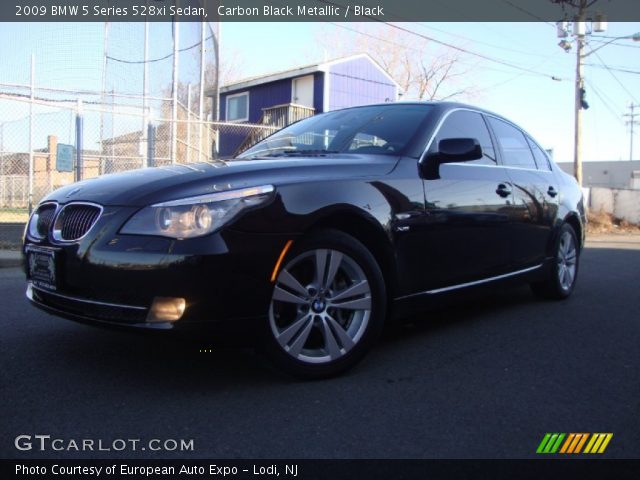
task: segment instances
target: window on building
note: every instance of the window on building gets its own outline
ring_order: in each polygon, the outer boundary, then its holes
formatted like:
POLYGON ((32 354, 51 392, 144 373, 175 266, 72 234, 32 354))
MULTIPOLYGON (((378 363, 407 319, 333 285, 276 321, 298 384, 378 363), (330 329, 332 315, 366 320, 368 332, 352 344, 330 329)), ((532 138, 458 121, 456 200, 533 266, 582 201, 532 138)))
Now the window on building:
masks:
POLYGON ((237 94, 231 95, 226 98, 226 121, 248 121, 249 117, 248 113, 249 109, 249 91, 237 94))

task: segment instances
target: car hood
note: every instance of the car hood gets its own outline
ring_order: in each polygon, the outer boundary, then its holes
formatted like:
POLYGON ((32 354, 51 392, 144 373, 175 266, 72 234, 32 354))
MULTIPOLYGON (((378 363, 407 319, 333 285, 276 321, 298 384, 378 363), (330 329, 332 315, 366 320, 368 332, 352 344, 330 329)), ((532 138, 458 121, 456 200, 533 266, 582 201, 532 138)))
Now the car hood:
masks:
POLYGON ((334 181, 343 179, 377 177, 385 175, 394 169, 399 157, 381 155, 371 156, 345 154, 326 157, 318 157, 245 161, 239 160, 224 163, 212 164, 173 165, 164 167, 148 168, 101 176, 69 185, 52 192, 42 201, 55 201, 62 203, 82 201, 95 203, 107 206, 142 206, 164 201, 246 187, 271 184, 275 185, 316 181, 334 181))

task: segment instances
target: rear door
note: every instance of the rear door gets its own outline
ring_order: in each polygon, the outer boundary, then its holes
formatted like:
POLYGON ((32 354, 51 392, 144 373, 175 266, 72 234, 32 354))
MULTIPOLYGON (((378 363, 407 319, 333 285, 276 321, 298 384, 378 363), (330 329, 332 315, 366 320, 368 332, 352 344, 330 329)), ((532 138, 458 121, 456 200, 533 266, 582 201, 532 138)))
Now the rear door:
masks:
POLYGON ((496 117, 488 116, 488 122, 494 132, 501 154, 501 158, 513 187, 512 233, 513 237, 512 258, 514 270, 540 265, 544 259, 558 205, 558 184, 545 153, 531 138, 514 125, 496 117))
MULTIPOLYGON (((439 168, 439 179, 424 179, 426 205, 425 226, 421 238, 423 253, 420 267, 424 273, 422 291, 443 288, 498 275, 509 271, 510 253, 510 241, 506 231, 508 227, 512 200, 510 180, 505 168, 497 164, 495 149, 487 126, 481 114, 471 110, 459 109, 451 112, 444 120, 431 143, 428 153, 434 153, 440 141, 449 138, 476 138, 480 143, 484 155, 482 159, 466 162, 442 164, 439 168)), ((429 154, 422 161, 428 161, 429 154)))

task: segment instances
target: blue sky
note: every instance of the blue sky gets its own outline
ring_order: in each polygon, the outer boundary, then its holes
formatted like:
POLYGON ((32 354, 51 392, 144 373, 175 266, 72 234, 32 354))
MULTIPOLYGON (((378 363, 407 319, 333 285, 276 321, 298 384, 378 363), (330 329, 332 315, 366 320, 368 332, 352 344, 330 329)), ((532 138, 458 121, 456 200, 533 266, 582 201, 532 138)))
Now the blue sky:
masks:
MULTIPOLYGON (((564 52, 558 45, 555 26, 541 22, 537 23, 409 23, 403 25, 412 30, 478 53, 561 78, 562 82, 531 75, 467 55, 461 58, 470 70, 478 94, 463 100, 503 115, 521 125, 542 143, 545 148, 553 148, 556 161, 571 161, 573 157, 574 91, 575 54, 564 52)), ((244 74, 252 76, 322 60, 328 53, 318 41, 324 35, 344 35, 344 30, 337 26, 302 23, 224 23, 222 27, 223 62, 239 58, 244 74), (225 51, 231 53, 234 58, 224 58, 225 51)), ((627 160, 629 156, 629 135, 622 116, 631 100, 640 104, 640 75, 618 72, 609 73, 606 69, 586 66, 585 71, 589 109, 584 112, 584 160, 627 160)), ((621 46, 609 44, 596 52, 607 66, 640 71, 640 42, 620 39, 621 46)), ((609 23, 609 29, 603 35, 615 37, 630 35, 640 31, 640 23, 609 23)), ((635 158, 640 158, 640 128, 636 128, 635 158)), ((592 54, 585 62, 599 64, 599 59, 592 54)), ((592 47, 597 49, 602 43, 591 42, 592 47)), ((349 24, 350 28, 359 29, 359 24, 349 24)))
MULTIPOLYGON (((476 93, 470 98, 460 99, 504 115, 524 127, 546 148, 553 148, 556 161, 571 161, 573 153, 573 88, 575 53, 566 53, 559 47, 555 28, 551 23, 403 23, 406 28, 471 51, 562 79, 558 82, 544 76, 534 75, 467 55, 460 57, 476 93)), ((0 76, 0 83, 27 83, 29 76, 29 58, 32 51, 35 55, 38 85, 58 88, 99 90, 101 83, 101 57, 103 46, 103 24, 60 24, 43 26, 34 24, 0 24, 0 60, 3 66, 0 76)), ((247 77, 295 67, 335 56, 330 47, 321 41, 328 36, 345 36, 345 29, 331 24, 299 23, 224 23, 221 27, 222 61, 233 64, 238 77, 247 77)), ((587 66, 585 72, 587 95, 590 108, 584 112, 584 161, 629 159, 629 135, 622 116, 631 100, 640 104, 640 75, 587 66)), ((586 62, 640 72, 640 42, 619 40, 602 48, 586 62)), ((141 27, 114 23, 111 31, 112 47, 110 54, 124 58, 136 57, 142 41, 141 27)), ((115 64, 110 69, 110 79, 118 89, 136 91, 141 85, 141 68, 115 64)), ((150 58, 158 58, 170 52, 171 24, 152 24, 150 58)), ((160 95, 164 81, 170 76, 171 59, 152 64, 152 78, 165 80, 152 82, 152 93, 160 95)), ((614 37, 630 35, 640 31, 640 23, 609 23, 608 31, 602 35, 614 37)), ((24 108, 0 102, 0 122, 20 118, 25 114, 24 108)), ((186 54, 180 57, 185 82, 194 75, 193 58, 186 54)), ((181 31, 182 47, 198 39, 194 30, 185 26, 181 31)), ((640 128, 636 128, 635 157, 640 158, 640 128)), ((597 49, 606 39, 594 39, 590 46, 597 49)), ((347 24, 358 31, 363 25, 347 24)), ((67 132, 68 117, 63 117, 67 132)))

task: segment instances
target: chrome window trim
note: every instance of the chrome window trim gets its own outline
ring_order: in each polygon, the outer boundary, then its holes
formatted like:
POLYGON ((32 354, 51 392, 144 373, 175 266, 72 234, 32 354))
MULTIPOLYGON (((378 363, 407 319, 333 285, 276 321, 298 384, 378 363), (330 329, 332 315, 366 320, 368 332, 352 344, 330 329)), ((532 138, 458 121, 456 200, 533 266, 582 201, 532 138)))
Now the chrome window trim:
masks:
POLYGON ((145 311, 149 309, 147 307, 119 304, 91 300, 65 295, 52 291, 41 289, 39 289, 32 284, 32 282, 28 282, 26 294, 27 298, 32 301, 37 302, 33 297, 33 290, 40 291, 44 293, 62 298, 68 300, 77 302, 110 307, 145 311))
MULTIPOLYGON (((542 148, 540 144, 530 135, 528 133, 521 129, 528 141, 534 144, 541 152, 545 159, 547 163, 548 168, 544 169, 540 168, 537 170, 544 171, 552 171, 551 164, 551 160, 546 150, 542 148)), ((535 159, 535 153, 534 155, 534 161, 535 159)), ((537 160, 535 163, 537 164, 537 160)), ((533 149, 532 152, 533 154, 533 149)), ((531 149, 531 145, 530 146, 531 149)))
POLYGON ((40 243, 48 237, 46 236, 40 238, 34 237, 29 232, 32 219, 35 214, 38 210, 44 206, 49 205, 54 205, 55 208, 51 224, 47 233, 50 234, 53 226, 55 222, 57 216, 60 209, 60 204, 55 201, 47 201, 40 204, 34 209, 29 217, 26 227, 26 238, 32 241, 40 243))
POLYGON ((538 269, 544 265, 539 263, 539 265, 516 271, 492 277, 485 278, 480 280, 468 282, 460 284, 415 293, 394 298, 396 300, 401 300, 417 296, 437 294, 460 289, 491 282, 529 272, 538 269))
POLYGON ((510 166, 495 164, 497 165, 478 164, 474 164, 463 162, 450 162, 443 165, 455 165, 472 167, 476 167, 493 168, 497 167, 505 169, 530 171, 533 172, 546 174, 553 173, 551 170, 541 170, 522 167, 510 166))
MULTIPOLYGON (((436 127, 420 157, 418 163, 422 163, 426 159, 426 155, 446 119, 453 113, 459 111, 467 111, 479 114, 486 117, 491 117, 504 122, 515 128, 537 145, 547 159, 550 169, 531 168, 512 166, 501 163, 497 163, 494 165, 472 164, 465 162, 452 162, 452 164, 462 164, 466 166, 495 167, 541 172, 553 172, 551 166, 551 162, 545 150, 541 148, 537 141, 527 132, 509 120, 494 114, 467 107, 457 107, 447 111, 441 118, 436 127)), ((499 148, 501 145, 494 145, 494 149, 499 148)), ((488 124, 487 129, 492 133, 488 124)), ((496 142, 500 142, 496 137, 496 142)), ((534 163, 537 164, 534 157, 534 163)))
POLYGON ((90 202, 83 202, 72 202, 62 205, 56 212, 51 227, 51 242, 61 244, 70 244, 78 242, 87 236, 101 217, 104 210, 104 206, 90 202), (89 229, 79 238, 71 240, 63 240, 61 234, 61 230, 55 228, 60 215, 68 206, 85 205, 99 208, 98 216, 89 229))

